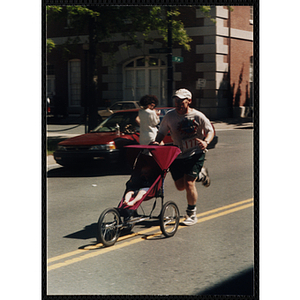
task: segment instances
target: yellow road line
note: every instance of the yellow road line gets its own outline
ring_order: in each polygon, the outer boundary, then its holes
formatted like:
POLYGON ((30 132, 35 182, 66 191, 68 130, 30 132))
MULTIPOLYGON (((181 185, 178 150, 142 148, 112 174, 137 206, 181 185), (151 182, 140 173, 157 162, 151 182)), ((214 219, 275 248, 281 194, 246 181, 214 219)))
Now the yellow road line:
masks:
MULTIPOLYGON (((99 243, 95 245, 90 245, 85 247, 82 249, 80 249, 73 251, 51 258, 50 258, 46 261, 49 263, 65 258, 69 257, 86 252, 88 250, 93 250, 98 249, 103 247, 103 243, 99 243)), ((143 230, 136 233, 132 233, 132 234, 121 237, 118 238, 118 242, 131 238, 138 235, 143 235, 150 232, 155 230, 155 229, 159 228, 159 226, 155 226, 148 229, 143 230)))
POLYGON ((84 250, 80 249, 78 250, 77 250, 70 252, 54 257, 47 260, 48 263, 62 259, 68 257, 73 256, 77 254, 84 252, 82 251, 84 250))
POLYGON ((140 239, 133 239, 133 240, 119 244, 117 244, 112 247, 106 247, 101 249, 101 251, 90 252, 87 254, 78 257, 72 258, 74 259, 67 260, 64 262, 55 264, 48 267, 48 271, 55 269, 72 264, 83 260, 97 256, 111 251, 112 250, 116 250, 127 246, 132 245, 141 241, 140 239))
MULTIPOLYGON (((240 210, 248 208, 252 206, 253 206, 253 202, 250 203, 245 205, 239 206, 235 208, 223 211, 223 212, 218 213, 211 215, 207 217, 205 217, 198 219, 197 223, 201 223, 212 219, 226 215, 240 210)), ((158 233, 151 234, 151 236, 155 236, 160 234, 160 232, 156 232, 158 233)), ((178 230, 185 227, 187 226, 180 226, 179 225, 178 230)), ((200 215, 207 214, 208 212, 206 213, 202 213, 197 215, 198 218, 199 216, 200 215)), ((183 218, 180 222, 185 219, 183 218)))
POLYGON ((226 215, 234 212, 248 208, 252 206, 253 206, 253 202, 248 204, 240 206, 239 206, 235 208, 224 211, 220 213, 215 214, 210 216, 199 219, 197 222, 198 223, 204 222, 212 219, 226 215))
MULTIPOLYGON (((153 226, 153 227, 140 231, 136 233, 132 233, 132 234, 121 237, 118 238, 118 242, 121 241, 134 237, 139 235, 143 235, 149 232, 153 231, 158 228, 160 227, 158 226, 153 226)), ((84 247, 84 250, 94 250, 98 248, 100 248, 104 245, 101 243, 98 244, 84 247)))
POLYGON ((241 201, 228 205, 221 207, 205 212, 197 214, 197 216, 198 218, 209 214, 216 213, 216 212, 228 209, 232 207, 238 206, 243 204, 248 203, 253 201, 253 198, 252 198, 245 200, 241 201))
MULTIPOLYGON (((94 245, 88 246, 83 249, 76 250, 71 252, 67 253, 48 259, 48 263, 79 254, 81 254, 85 251, 89 250, 93 250, 101 248, 101 251, 90 252, 86 254, 65 261, 61 263, 54 264, 48 267, 48 271, 56 269, 65 266, 93 257, 115 250, 143 241, 145 239, 134 239, 127 242, 115 244, 113 247, 104 247, 101 243, 94 245)), ((253 198, 249 199, 218 208, 205 212, 197 214, 198 219, 197 223, 203 222, 219 217, 241 210, 248 208, 253 206, 253 198)), ((144 235, 152 231, 159 229, 159 226, 155 226, 150 228, 119 238, 117 242, 131 238, 138 235, 144 235)), ((160 232, 156 232, 151 235, 158 235, 160 232)), ((178 230, 185 227, 186 226, 179 226, 178 230)))

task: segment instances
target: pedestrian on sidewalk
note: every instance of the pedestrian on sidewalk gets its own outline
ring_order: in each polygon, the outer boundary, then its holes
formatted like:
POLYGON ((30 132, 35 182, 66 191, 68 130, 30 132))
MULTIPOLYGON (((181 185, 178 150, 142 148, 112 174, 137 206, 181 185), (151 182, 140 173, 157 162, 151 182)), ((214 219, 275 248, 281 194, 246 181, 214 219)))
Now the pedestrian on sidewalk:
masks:
POLYGON ((178 89, 173 97, 175 101, 175 109, 168 112, 163 119, 156 137, 154 144, 159 144, 170 130, 170 132, 174 145, 178 146, 182 151, 170 167, 170 171, 176 187, 180 191, 185 190, 188 204, 185 219, 182 224, 189 225, 193 225, 197 223, 196 206, 198 195, 196 187, 196 181, 201 181, 206 188, 210 185, 210 181, 207 169, 203 167, 206 149, 209 144, 213 139, 214 135, 214 130, 209 120, 202 112, 190 107, 192 100, 192 95, 190 91, 186 89, 178 89))
POLYGON ((142 145, 149 145, 149 143, 154 141, 157 134, 158 129, 157 126, 158 125, 160 121, 159 116, 160 111, 154 109, 157 105, 158 104, 158 100, 156 96, 154 95, 144 95, 140 100, 140 104, 142 108, 139 111, 136 121, 140 126, 140 132, 139 143, 142 145))

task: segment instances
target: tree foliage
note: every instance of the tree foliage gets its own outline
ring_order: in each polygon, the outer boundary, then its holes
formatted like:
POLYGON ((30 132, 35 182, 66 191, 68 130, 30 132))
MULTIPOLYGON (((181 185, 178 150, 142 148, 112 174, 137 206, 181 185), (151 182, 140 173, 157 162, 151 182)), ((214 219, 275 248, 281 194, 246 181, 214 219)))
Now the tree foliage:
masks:
MULTIPOLYGON (((47 6, 47 21, 63 19, 68 20, 68 25, 80 32, 83 28, 87 28, 93 23, 93 37, 95 44, 110 38, 116 33, 120 33, 130 39, 133 45, 139 47, 140 42, 137 37, 137 33, 142 33, 146 41, 151 39, 151 33, 156 32, 161 35, 164 41, 167 42, 168 36, 168 22, 172 22, 172 34, 173 41, 184 47, 187 51, 191 49, 189 43, 193 40, 188 36, 183 23, 180 19, 180 13, 178 8, 172 6, 168 11, 166 6, 47 6)), ((199 7, 204 13, 208 14, 211 7, 199 7)))
POLYGON ((46 45, 47 49, 47 53, 49 53, 55 48, 55 44, 52 39, 47 39, 46 44, 47 42, 47 47, 46 45))
MULTIPOLYGON (((172 39, 174 43, 177 43, 185 49, 190 51, 190 43, 192 40, 188 35, 184 27, 184 23, 180 18, 180 13, 177 6, 170 6, 168 10, 166 6, 115 6, 111 5, 107 6, 87 6, 81 5, 59 6, 53 6, 47 6, 47 21, 68 20, 68 26, 78 31, 78 35, 84 29, 89 29, 94 43, 97 44, 112 37, 115 33, 120 33, 129 39, 135 47, 140 48, 141 42, 138 38, 138 33, 142 34, 145 40, 152 40, 151 33, 156 32, 162 37, 166 44, 168 41, 168 22, 171 22, 172 28, 172 39)), ((214 21, 210 16, 211 6, 198 6, 204 16, 214 21)), ((49 52, 53 49, 54 45, 53 40, 49 45, 49 52)))

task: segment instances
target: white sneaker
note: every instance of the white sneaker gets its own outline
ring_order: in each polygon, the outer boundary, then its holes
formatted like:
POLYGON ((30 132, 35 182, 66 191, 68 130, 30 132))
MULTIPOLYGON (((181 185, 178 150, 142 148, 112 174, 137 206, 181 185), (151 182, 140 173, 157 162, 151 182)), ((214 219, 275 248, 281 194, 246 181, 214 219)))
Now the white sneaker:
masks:
POLYGON ((204 167, 203 166, 198 177, 196 180, 196 182, 202 182, 202 183, 205 187, 209 187, 210 185, 210 177, 209 179, 208 169, 204 167))
POLYGON ((187 226, 190 226, 196 224, 198 219, 196 213, 196 208, 193 210, 186 210, 187 215, 186 213, 185 219, 182 223, 187 226))

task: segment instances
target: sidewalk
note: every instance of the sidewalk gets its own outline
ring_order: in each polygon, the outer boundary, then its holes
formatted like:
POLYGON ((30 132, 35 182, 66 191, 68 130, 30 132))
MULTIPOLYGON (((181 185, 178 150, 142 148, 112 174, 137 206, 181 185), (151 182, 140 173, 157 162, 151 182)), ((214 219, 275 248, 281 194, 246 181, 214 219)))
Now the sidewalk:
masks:
POLYGON ((235 119, 233 118, 229 119, 211 121, 215 128, 216 132, 219 130, 233 130, 231 129, 253 128, 253 119, 251 118, 237 118, 235 119))
POLYGON ((47 155, 47 166, 48 166, 52 165, 57 164, 55 160, 54 159, 53 155, 47 155))

